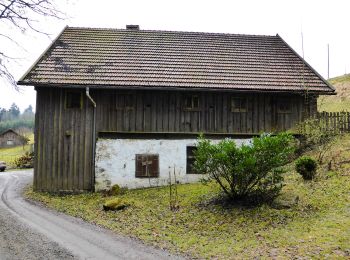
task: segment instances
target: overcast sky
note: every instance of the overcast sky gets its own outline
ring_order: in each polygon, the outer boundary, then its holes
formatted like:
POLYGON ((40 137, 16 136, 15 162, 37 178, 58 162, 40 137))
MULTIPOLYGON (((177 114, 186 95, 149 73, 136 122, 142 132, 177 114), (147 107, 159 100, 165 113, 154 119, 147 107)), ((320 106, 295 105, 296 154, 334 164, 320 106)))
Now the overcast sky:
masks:
MULTIPOLYGON (((218 0, 214 1, 198 0, 178 0, 174 1, 160 0, 122 0, 87 0, 59 1, 59 9, 66 13, 69 18, 62 21, 40 19, 39 24, 41 29, 52 35, 51 39, 45 36, 27 32, 23 34, 1 24, 0 33, 10 33, 24 49, 16 47, 8 43, 0 42, 3 47, 6 43, 8 53, 18 59, 9 66, 17 81, 21 77, 48 46, 52 40, 62 30, 65 25, 74 26, 120 28, 125 28, 125 24, 139 24, 141 29, 162 30, 190 31, 272 35, 278 34, 302 56, 302 31, 304 42, 304 56, 307 62, 319 72, 323 77, 327 78, 327 43, 330 47, 330 78, 350 72, 350 36, 349 32, 350 22, 350 0, 344 0, 241 0, 218 0)), ((11 86, 0 81, 0 107, 9 107, 13 102, 17 103, 22 111, 31 103, 35 108, 35 92, 32 87, 22 87, 21 93, 15 92, 11 86)))

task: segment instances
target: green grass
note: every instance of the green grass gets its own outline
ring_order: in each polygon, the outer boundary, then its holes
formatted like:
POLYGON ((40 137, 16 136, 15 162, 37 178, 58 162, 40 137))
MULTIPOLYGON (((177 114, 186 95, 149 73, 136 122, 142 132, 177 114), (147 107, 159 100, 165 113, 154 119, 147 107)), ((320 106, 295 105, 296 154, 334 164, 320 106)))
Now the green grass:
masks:
POLYGON ((334 112, 349 111, 350 113, 350 74, 345 75, 330 79, 329 81, 336 89, 337 95, 325 96, 320 96, 318 100, 318 110, 321 111, 334 112))
POLYGON ((315 258, 331 258, 348 259, 350 255, 350 165, 345 163, 340 165, 339 161, 350 158, 350 136, 345 136, 330 149, 325 160, 326 164, 319 168, 317 180, 305 182, 293 169, 293 165, 289 165, 289 170, 285 177, 286 183, 281 195, 272 206, 266 205, 251 208, 243 207, 224 207, 211 202, 220 189, 214 184, 207 185, 197 184, 178 185, 178 189, 180 209, 174 212, 169 209, 169 187, 130 190, 119 197, 132 205, 121 211, 103 212, 102 207, 103 203, 114 197, 103 197, 100 193, 75 195, 57 196, 44 193, 36 193, 29 189, 26 193, 26 197, 39 201, 49 207, 110 229, 117 233, 141 239, 147 244, 167 249, 174 253, 180 253, 191 257, 224 259, 231 258, 271 258, 275 257, 284 258, 296 258, 300 257, 315 258), (333 157, 337 152, 338 168, 332 171, 326 171, 327 162, 333 157))
POLYGON ((347 74, 340 76, 330 79, 329 78, 329 82, 333 85, 341 83, 346 83, 350 82, 350 74, 347 74))
POLYGON ((15 159, 19 157, 24 154, 26 153, 24 152, 30 151, 30 147, 34 142, 34 134, 32 134, 29 136, 29 140, 28 145, 23 146, 19 146, 8 148, 0 148, 0 161, 4 161, 6 162, 8 166, 12 166, 15 159))

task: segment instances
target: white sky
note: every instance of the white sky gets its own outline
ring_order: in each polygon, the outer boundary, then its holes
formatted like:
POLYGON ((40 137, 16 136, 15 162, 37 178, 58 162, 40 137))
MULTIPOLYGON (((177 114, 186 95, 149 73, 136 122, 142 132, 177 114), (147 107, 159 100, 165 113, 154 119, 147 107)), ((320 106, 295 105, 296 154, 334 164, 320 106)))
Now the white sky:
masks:
MULTIPOLYGON (((20 59, 10 65, 11 71, 17 80, 23 75, 61 30, 65 25, 74 26, 125 28, 125 24, 139 24, 141 29, 162 30, 193 31, 273 35, 278 34, 302 56, 301 30, 303 31, 304 41, 304 55, 307 62, 312 66, 323 76, 327 79, 327 44, 330 44, 330 78, 350 72, 350 35, 348 31, 350 26, 350 0, 344 0, 218 0, 214 1, 200 0, 178 0, 174 1, 160 0, 98 0, 76 0, 63 2, 58 0, 60 9, 67 14, 70 18, 63 21, 39 19, 39 25, 43 30, 52 35, 51 39, 45 36, 28 32, 24 34, 0 24, 0 33, 10 33, 24 49, 19 48, 8 43, 0 42, 0 44, 6 44, 8 53, 20 59)), ((35 92, 32 87, 23 86, 20 93, 14 91, 12 87, 0 81, 0 107, 8 108, 14 101, 22 111, 31 103, 35 108, 35 92)))

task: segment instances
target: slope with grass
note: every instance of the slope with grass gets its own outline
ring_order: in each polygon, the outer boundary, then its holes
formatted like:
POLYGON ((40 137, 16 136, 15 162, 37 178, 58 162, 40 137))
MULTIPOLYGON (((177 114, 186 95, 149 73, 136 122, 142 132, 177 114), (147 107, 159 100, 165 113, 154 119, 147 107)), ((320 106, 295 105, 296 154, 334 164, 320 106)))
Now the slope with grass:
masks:
POLYGON ((350 112, 350 74, 346 74, 346 75, 341 76, 330 79, 329 80, 330 84, 335 87, 337 94, 338 95, 330 96, 321 96, 318 100, 318 111, 337 112, 346 111, 350 112))
MULTIPOLYGON (((175 211, 169 210, 169 188, 165 187, 133 190, 128 190, 125 194, 117 196, 130 206, 120 211, 103 211, 102 206, 105 201, 116 197, 105 197, 101 193, 59 196, 33 192, 29 188, 26 192, 26 197, 40 202, 49 207, 65 213, 108 228, 115 232, 140 239, 147 244, 153 245, 196 258, 235 259, 249 258, 330 258, 349 259, 350 255, 350 162, 350 134, 340 138, 329 150, 324 160, 325 164, 319 167, 317 178, 312 181, 304 181, 294 170, 294 164, 289 165, 288 171, 285 176, 285 184, 281 196, 271 205, 263 205, 250 208, 239 206, 221 205, 216 198, 219 188, 213 183, 208 185, 198 184, 178 185, 179 209, 175 211), (332 160, 332 169, 328 170, 329 160, 332 160)), ((310 155, 314 155, 311 150, 310 155)))

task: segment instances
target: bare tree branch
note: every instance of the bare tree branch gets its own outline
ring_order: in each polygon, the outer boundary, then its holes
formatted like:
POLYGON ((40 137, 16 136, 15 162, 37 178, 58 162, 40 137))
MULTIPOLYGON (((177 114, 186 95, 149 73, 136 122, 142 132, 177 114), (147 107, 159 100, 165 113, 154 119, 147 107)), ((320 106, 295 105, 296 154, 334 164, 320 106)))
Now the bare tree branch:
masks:
MULTIPOLYGON (((48 33, 43 31, 38 28, 38 20, 35 18, 46 17, 60 20, 65 18, 65 14, 58 10, 54 4, 54 0, 0 0, 0 24, 2 23, 7 25, 14 29, 24 33, 28 30, 50 37, 48 33)), ((11 73, 10 73, 8 65, 10 61, 14 59, 4 52, 0 50, 0 78, 10 83, 17 91, 18 89, 15 79, 11 73)), ((0 37, 13 43, 18 47, 21 45, 9 35, 0 32, 0 37)))

